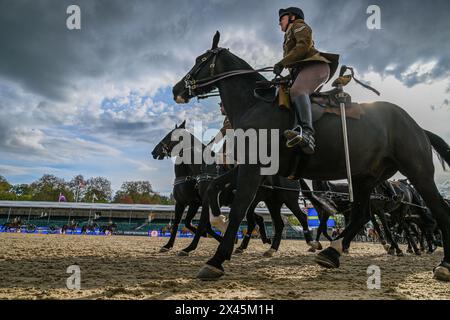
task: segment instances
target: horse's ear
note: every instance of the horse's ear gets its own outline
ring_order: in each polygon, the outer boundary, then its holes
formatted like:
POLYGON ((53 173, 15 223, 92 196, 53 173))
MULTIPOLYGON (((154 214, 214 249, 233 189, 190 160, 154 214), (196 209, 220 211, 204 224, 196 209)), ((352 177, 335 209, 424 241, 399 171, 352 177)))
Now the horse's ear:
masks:
POLYGON ((183 128, 184 130, 186 121, 185 119, 180 125, 179 128, 183 128))
POLYGON ((218 45, 220 38, 220 33, 221 32, 217 31, 216 32, 213 39, 212 46, 211 50, 217 49, 218 45))
POLYGON ((175 129, 179 128, 178 127, 176 123, 175 125, 175 129))

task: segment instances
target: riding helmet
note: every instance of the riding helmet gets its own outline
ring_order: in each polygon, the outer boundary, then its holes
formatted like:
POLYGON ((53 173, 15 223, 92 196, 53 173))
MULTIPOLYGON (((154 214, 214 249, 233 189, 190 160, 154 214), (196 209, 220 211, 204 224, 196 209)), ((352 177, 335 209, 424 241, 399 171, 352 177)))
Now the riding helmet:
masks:
POLYGON ((305 20, 304 19, 304 14, 302 10, 300 8, 296 7, 289 7, 285 9, 279 9, 279 17, 280 21, 281 19, 284 15, 288 15, 291 14, 297 16, 297 18, 305 20))

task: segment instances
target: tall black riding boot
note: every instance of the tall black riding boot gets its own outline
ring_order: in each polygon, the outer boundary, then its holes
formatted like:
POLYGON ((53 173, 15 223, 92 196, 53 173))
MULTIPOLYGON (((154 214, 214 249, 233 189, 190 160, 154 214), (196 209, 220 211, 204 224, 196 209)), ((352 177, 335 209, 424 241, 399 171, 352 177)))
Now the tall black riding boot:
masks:
POLYGON ((312 123, 312 116, 311 103, 309 95, 303 94, 295 97, 292 101, 294 109, 295 119, 294 128, 290 130, 286 130, 284 134, 288 141, 287 140, 286 146, 290 148, 298 145, 305 154, 313 154, 315 150, 314 129, 312 123))

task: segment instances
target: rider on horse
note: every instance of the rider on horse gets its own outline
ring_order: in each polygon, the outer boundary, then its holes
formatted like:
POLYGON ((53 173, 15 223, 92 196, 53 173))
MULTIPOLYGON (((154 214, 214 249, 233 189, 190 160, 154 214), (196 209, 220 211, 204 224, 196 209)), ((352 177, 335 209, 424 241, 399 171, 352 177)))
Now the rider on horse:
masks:
MULTIPOLYGON (((231 129, 233 129, 230 121, 227 115, 222 101, 220 103, 219 101, 220 110, 222 115, 225 116, 222 127, 219 132, 208 144, 208 145, 213 144, 211 143, 217 144, 223 139, 226 137, 226 130, 231 129)), ((225 169, 228 169, 228 165, 226 162, 226 140, 225 140, 220 151, 218 152, 222 154, 222 158, 223 164, 225 169)))
POLYGON ((330 79, 336 70, 339 56, 320 52, 314 47, 314 42, 312 38, 312 29, 305 23, 303 11, 299 8, 295 7, 288 8, 279 10, 279 24, 282 30, 285 34, 283 48, 283 59, 274 65, 274 73, 279 76, 284 68, 288 68, 294 81, 290 90, 290 95, 292 103, 294 107, 295 123, 293 130, 287 130, 283 133, 287 139, 287 147, 293 147, 299 145, 304 153, 309 154, 313 154, 315 149, 314 130, 312 123, 312 118, 311 103, 309 95, 313 93, 330 79))

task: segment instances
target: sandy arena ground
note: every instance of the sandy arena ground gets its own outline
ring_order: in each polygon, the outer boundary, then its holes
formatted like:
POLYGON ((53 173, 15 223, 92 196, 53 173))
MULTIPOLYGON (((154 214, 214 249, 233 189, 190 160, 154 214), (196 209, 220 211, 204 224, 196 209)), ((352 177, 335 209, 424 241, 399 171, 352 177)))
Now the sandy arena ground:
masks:
POLYGON ((387 255, 380 244, 354 243, 350 254, 341 258, 341 268, 337 270, 324 270, 313 262, 314 254, 308 253, 306 244, 302 241, 284 240, 279 251, 271 258, 263 258, 262 254, 268 247, 256 239, 251 242, 247 252, 225 263, 226 274, 221 280, 214 282, 203 282, 195 278, 197 272, 213 253, 218 244, 214 240, 203 238, 197 251, 188 257, 177 257, 176 253, 187 245, 191 239, 177 239, 174 250, 167 253, 158 253, 159 249, 168 239, 143 237, 16 234, 0 233, 0 299, 450 299, 450 283, 439 282, 433 279, 431 270, 443 257, 442 247, 433 255, 394 257, 387 255), (81 269, 81 290, 66 289, 67 266, 78 264, 81 269), (381 290, 367 290, 367 270, 368 265, 378 265, 381 269, 381 290))

